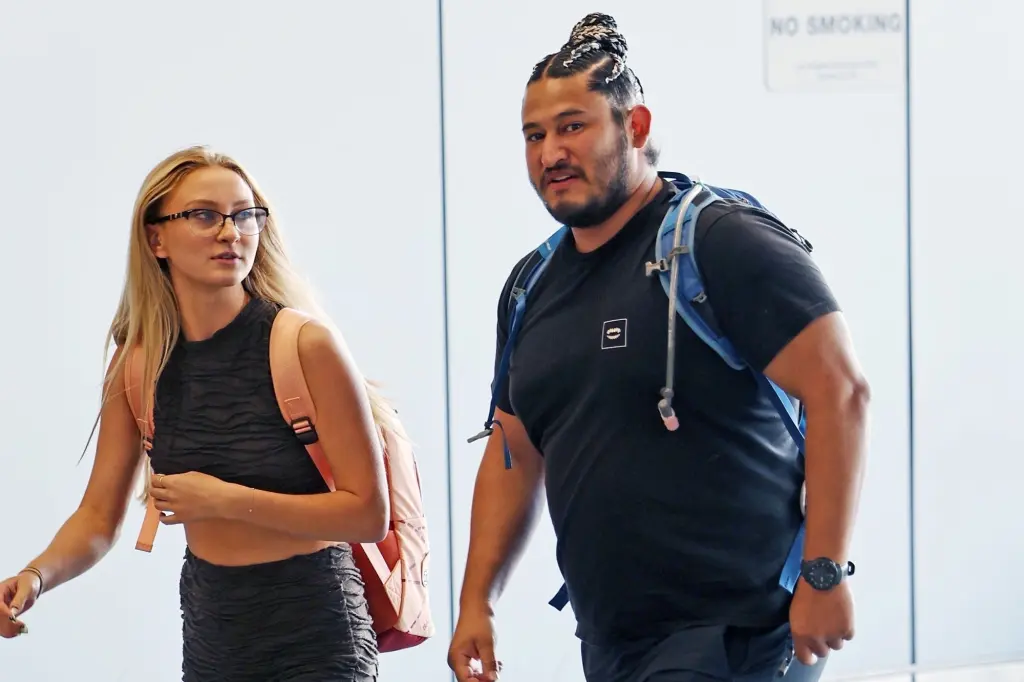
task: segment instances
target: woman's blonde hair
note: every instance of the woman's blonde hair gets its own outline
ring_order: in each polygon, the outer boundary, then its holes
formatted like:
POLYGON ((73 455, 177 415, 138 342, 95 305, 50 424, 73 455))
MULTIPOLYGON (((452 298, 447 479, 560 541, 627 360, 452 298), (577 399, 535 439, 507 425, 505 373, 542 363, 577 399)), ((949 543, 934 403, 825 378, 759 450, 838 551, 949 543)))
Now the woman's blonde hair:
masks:
MULTIPOLYGON (((108 353, 112 342, 119 349, 104 381, 104 402, 117 392, 123 392, 123 386, 110 385, 129 355, 125 350, 140 345, 146 359, 142 386, 155 386, 180 335, 180 321, 176 298, 168 274, 151 250, 147 225, 157 216, 164 198, 195 170, 210 167, 222 167, 237 173, 251 189, 256 205, 271 208, 257 184, 241 164, 227 155, 213 151, 206 146, 195 146, 178 151, 160 162, 145 178, 134 206, 125 283, 118 307, 109 329, 105 346, 108 353)), ((285 250, 281 233, 271 210, 259 240, 252 268, 242 285, 251 296, 306 312, 337 333, 337 329, 317 303, 308 284, 294 271, 285 250)), ((375 423, 400 435, 405 435, 395 411, 370 381, 365 384, 375 423)), ((147 456, 142 495, 143 500, 147 499, 152 469, 147 456)))

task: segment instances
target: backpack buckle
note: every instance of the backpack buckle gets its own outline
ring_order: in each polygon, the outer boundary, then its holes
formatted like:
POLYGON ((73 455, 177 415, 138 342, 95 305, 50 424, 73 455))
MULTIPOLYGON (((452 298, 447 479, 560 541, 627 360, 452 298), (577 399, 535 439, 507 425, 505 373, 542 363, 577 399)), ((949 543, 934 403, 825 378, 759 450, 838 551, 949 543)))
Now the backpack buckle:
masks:
POLYGON ((292 420, 291 425, 296 436, 301 443, 305 446, 309 446, 318 442, 318 435, 314 426, 308 417, 301 417, 296 419, 292 420))
POLYGON ((652 262, 645 262, 645 276, 649 277, 655 273, 666 272, 670 269, 670 265, 666 259, 662 258, 652 262))
POLYGON ((493 432, 493 428, 488 427, 483 430, 475 435, 467 439, 467 443, 472 443, 483 438, 489 437, 493 432))
POLYGON ((671 265, 670 261, 674 260, 678 256, 689 253, 689 248, 685 244, 671 249, 665 258, 658 259, 655 261, 645 262, 645 275, 649 277, 654 273, 667 272, 671 270, 671 265))

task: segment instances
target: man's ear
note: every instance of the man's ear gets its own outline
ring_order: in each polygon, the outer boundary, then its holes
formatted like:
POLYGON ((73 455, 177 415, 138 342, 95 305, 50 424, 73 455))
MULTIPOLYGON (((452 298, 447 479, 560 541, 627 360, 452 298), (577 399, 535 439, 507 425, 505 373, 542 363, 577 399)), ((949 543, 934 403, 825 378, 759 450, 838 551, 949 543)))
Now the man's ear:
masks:
POLYGON ((147 239, 150 247, 155 257, 159 259, 167 258, 166 250, 163 248, 159 229, 155 226, 146 226, 147 239))
POLYGON ((631 143, 634 148, 641 149, 645 146, 650 136, 652 117, 651 112, 644 104, 638 104, 628 111, 628 124, 631 135, 631 143))

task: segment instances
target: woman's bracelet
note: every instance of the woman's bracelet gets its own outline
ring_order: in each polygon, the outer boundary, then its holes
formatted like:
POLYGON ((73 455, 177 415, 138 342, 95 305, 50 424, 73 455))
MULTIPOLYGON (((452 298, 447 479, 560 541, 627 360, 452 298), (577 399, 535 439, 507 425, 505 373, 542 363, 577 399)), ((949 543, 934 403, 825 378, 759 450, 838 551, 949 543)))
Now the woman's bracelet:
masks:
POLYGON ((19 575, 23 573, 32 573, 38 577, 40 583, 40 587, 38 591, 37 597, 43 593, 44 589, 44 583, 42 574, 40 570, 33 566, 27 566, 19 572, 19 575))

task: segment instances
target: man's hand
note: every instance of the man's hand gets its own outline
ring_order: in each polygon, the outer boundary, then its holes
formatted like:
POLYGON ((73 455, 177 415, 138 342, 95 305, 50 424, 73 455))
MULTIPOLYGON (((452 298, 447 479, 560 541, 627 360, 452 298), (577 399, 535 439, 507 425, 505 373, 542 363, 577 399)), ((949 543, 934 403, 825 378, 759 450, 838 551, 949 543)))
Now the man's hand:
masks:
POLYGON ((448 664, 455 674, 458 682, 494 682, 498 679, 502 663, 495 658, 495 642, 496 638, 492 612, 486 607, 468 609, 464 607, 461 612, 448 654, 448 664))
POLYGON ((852 640, 854 633, 854 601, 848 581, 844 580, 828 592, 815 590, 801 579, 798 583, 790 609, 790 622, 795 654, 798 660, 809 666, 814 665, 819 657, 827 656, 830 650, 841 650, 845 641, 852 640))

